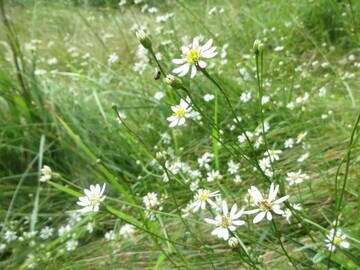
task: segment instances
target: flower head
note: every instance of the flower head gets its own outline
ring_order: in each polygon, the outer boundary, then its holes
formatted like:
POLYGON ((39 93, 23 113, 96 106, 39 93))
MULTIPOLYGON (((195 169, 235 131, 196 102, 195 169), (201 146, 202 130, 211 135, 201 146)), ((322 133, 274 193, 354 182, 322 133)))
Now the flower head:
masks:
POLYGON ((335 235, 335 230, 333 229, 331 229, 329 233, 326 237, 328 239, 325 239, 326 245, 328 248, 328 250, 332 252, 336 250, 336 246, 339 246, 343 248, 349 248, 350 246, 350 244, 348 242, 344 241, 346 239, 347 235, 341 233, 341 230, 337 230, 335 235))
POLYGON ((213 40, 211 39, 204 45, 200 47, 198 38, 194 38, 193 43, 191 47, 182 47, 182 59, 173 59, 173 63, 182 65, 179 67, 174 69, 172 73, 178 73, 179 77, 185 76, 191 68, 191 73, 190 77, 192 78, 196 75, 197 67, 204 68, 206 67, 206 63, 201 59, 206 58, 211 58, 217 55, 216 47, 211 47, 213 40))
POLYGON ((45 164, 41 170, 40 169, 41 173, 40 182, 48 182, 46 181, 51 180, 52 176, 52 171, 50 167, 46 165, 45 164))
POLYGON ((222 210, 223 214, 222 215, 218 215, 214 218, 216 219, 211 219, 205 218, 205 221, 210 224, 216 225, 218 227, 217 228, 213 230, 211 234, 214 235, 219 236, 217 237, 222 238, 227 241, 228 240, 230 235, 229 231, 234 231, 236 228, 236 226, 240 226, 245 224, 245 221, 239 219, 244 212, 244 208, 237 212, 237 204, 234 204, 231 209, 229 214, 228 207, 226 201, 223 201, 222 206, 222 210))
POLYGON ((252 185, 248 192, 252 198, 257 209, 246 211, 247 214, 251 214, 258 213, 253 220, 254 224, 260 222, 265 216, 269 221, 272 220, 272 212, 273 212, 279 215, 283 215, 284 211, 280 209, 280 203, 286 200, 290 197, 289 195, 282 197, 276 200, 275 199, 279 189, 278 185, 274 186, 274 183, 271 183, 269 194, 267 199, 263 196, 257 188, 252 185))
POLYGON ((181 99, 180 104, 175 106, 172 106, 171 108, 174 114, 166 119, 171 122, 169 126, 172 127, 179 125, 179 126, 184 124, 185 123, 185 119, 191 116, 190 111, 191 113, 192 108, 190 107, 190 103, 191 101, 189 97, 187 97, 186 100, 181 99))
POLYGON ((303 180, 307 179, 309 178, 307 174, 302 174, 301 171, 302 173, 301 168, 299 171, 295 173, 296 172, 291 172, 287 173, 286 181, 290 182, 289 183, 289 185, 299 184, 303 182, 303 180))
POLYGON ((96 186, 92 185, 90 185, 90 190, 86 189, 84 189, 85 197, 80 197, 78 202, 76 203, 79 205, 84 207, 84 208, 77 211, 84 213, 94 211, 92 212, 97 212, 99 209, 100 202, 105 201, 103 200, 107 197, 103 195, 106 185, 105 183, 101 189, 99 184, 96 184, 96 186))
POLYGON ((190 205, 190 208, 193 208, 193 212, 195 212, 199 210, 199 208, 204 209, 205 209, 206 205, 206 203, 208 203, 213 207, 214 207, 215 209, 216 205, 211 199, 211 197, 215 197, 215 196, 219 195, 219 191, 211 192, 209 190, 205 189, 199 189, 198 188, 197 193, 194 197, 195 201, 190 205))

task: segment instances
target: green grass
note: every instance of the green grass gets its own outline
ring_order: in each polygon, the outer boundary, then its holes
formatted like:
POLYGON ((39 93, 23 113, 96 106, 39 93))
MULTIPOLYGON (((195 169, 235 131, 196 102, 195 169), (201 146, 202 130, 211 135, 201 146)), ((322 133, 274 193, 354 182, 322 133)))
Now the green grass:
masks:
POLYGON ((178 1, 147 1, 149 7, 157 7, 157 13, 141 12, 144 3, 137 5, 128 3, 120 8, 112 2, 90 1, 88 5, 68 1, 63 4, 52 1, 8 1, 5 6, 13 35, 9 38, 9 30, 4 23, 0 27, 0 214, 1 218, 0 251, 0 269, 25 269, 33 264, 35 269, 174 269, 360 269, 360 196, 359 143, 360 125, 358 121, 360 109, 359 80, 359 3, 355 1, 201 1, 178 1), (267 195, 271 180, 280 186, 280 195, 290 194, 289 202, 281 205, 283 209, 300 202, 302 210, 293 212, 290 225, 282 216, 274 215, 274 222, 253 223, 254 215, 242 215, 247 225, 237 227, 235 234, 243 244, 233 249, 224 240, 210 234, 214 226, 206 223, 203 218, 214 218, 217 212, 210 208, 182 217, 181 212, 193 198, 196 190, 190 190, 196 181, 185 169, 172 173, 169 166, 180 161, 192 170, 200 170, 199 188, 218 190, 229 205, 236 203, 247 210, 254 208, 243 201, 252 185, 267 195), (174 90, 164 81, 164 75, 154 81, 157 64, 149 52, 145 58, 145 68, 142 74, 134 70, 134 65, 140 61, 137 50, 141 46, 136 38, 134 24, 145 26, 150 36, 155 54, 161 53, 159 64, 167 75, 177 66, 170 60, 180 58, 182 45, 190 43, 195 36, 203 35, 202 44, 212 38, 219 54, 214 58, 206 60, 208 77, 199 70, 194 78, 182 77, 183 89, 174 90), (89 214, 74 222, 69 221, 69 214, 81 208, 75 203, 89 186, 106 182, 105 199, 98 212, 89 214), (186 119, 186 126, 170 128, 167 119, 172 113, 171 108, 188 95, 192 98, 193 110, 201 111, 201 120, 186 119), (330 254, 325 245, 326 235, 335 227, 347 235, 350 249, 338 248, 330 254), (266 177, 259 169, 257 163, 268 149, 282 150, 279 161, 272 162, 273 178, 266 177), (263 144, 255 148, 255 139, 239 144, 238 137, 244 131, 262 130, 264 121, 270 125, 263 144), (198 166, 198 159, 206 152, 216 155, 209 163, 209 171, 219 168, 222 178, 213 182, 206 182, 207 170, 198 166), (154 208, 155 218, 150 220, 142 198, 150 192, 156 192, 161 205, 154 208), (259 75, 263 81, 258 81, 253 43, 257 38, 264 42, 263 64, 259 63, 259 75), (300 170, 310 177, 299 185, 289 186, 285 179, 288 173, 300 170), (39 183, 40 171, 44 164, 60 175, 47 183, 39 183), (229 159, 241 164, 237 173, 243 181, 237 183, 227 170, 229 159), (292 148, 284 148, 284 141, 306 131, 307 136, 292 148), (53 236, 45 240, 39 237, 41 229, 47 226, 54 228, 53 236), (126 224, 132 224, 136 230, 128 236, 117 233, 126 224), (58 229, 68 224, 72 227, 70 233, 58 237, 58 229), (71 239, 79 241, 76 250, 68 251, 65 247, 71 239), (217 109, 214 101, 204 102, 204 94, 217 94, 217 109), (36 236, 21 241, 22 233, 37 230, 36 236), (251 92, 251 101, 244 103, 239 97, 246 92, 251 92), (21 85, 13 59, 14 50, 22 79, 21 85), (260 107, 259 92, 271 99, 260 107), (104 235, 113 229, 115 240, 107 241, 104 235), (113 64, 107 60, 114 52, 120 58, 113 64), (9 231, 17 232, 17 240, 8 241, 9 231), (116 110, 126 115, 123 123, 118 119, 116 110), (89 221, 95 224, 91 234, 86 230, 89 221), (302 162, 296 161, 307 152, 310 156, 302 162), (159 100, 153 96, 160 91, 165 97, 159 100), (166 14, 168 18, 160 23, 158 17, 166 14), (325 96, 319 96, 319 90, 326 87, 325 96), (234 121, 234 114, 242 119, 239 124, 234 121), (164 172, 170 179, 168 183, 163 181, 164 172), (296 105, 292 110, 287 107, 291 101, 296 105), (307 95, 307 101, 295 102, 307 95), (56 64, 47 62, 55 56, 56 64), (214 5, 217 9, 209 15, 214 5), (337 219, 338 227, 332 224, 337 219))

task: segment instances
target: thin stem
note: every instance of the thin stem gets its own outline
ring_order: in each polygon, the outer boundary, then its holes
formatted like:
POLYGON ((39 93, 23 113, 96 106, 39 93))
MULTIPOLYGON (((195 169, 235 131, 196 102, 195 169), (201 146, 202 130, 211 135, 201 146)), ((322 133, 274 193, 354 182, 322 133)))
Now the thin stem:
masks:
MULTIPOLYGON (((219 162, 218 143, 219 139, 219 133, 217 129, 213 128, 212 130, 213 138, 213 147, 215 162, 215 166, 216 170, 218 170, 220 169, 219 162)), ((216 90, 215 94, 214 113, 214 122, 217 127, 218 124, 218 94, 216 90)))
POLYGON ((294 266, 295 269, 299 269, 293 261, 289 254, 287 252, 285 248, 281 239, 281 233, 278 229, 274 220, 273 218, 272 220, 272 224, 275 231, 275 234, 285 255, 293 266, 294 266))

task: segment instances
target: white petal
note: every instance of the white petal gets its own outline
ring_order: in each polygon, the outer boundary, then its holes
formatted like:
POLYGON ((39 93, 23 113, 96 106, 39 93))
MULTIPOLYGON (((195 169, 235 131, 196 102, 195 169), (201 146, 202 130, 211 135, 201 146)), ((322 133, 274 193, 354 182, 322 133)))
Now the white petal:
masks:
POLYGON ((236 220, 232 221, 233 224, 237 226, 241 226, 245 224, 245 221, 241 220, 236 220))
POLYGON ((232 219, 234 219, 234 220, 239 218, 244 212, 244 209, 241 209, 240 211, 233 216, 232 215, 232 219))
POLYGON ((191 74, 190 78, 193 78, 196 74, 197 70, 195 65, 192 66, 191 74))
POLYGON ((252 186, 251 187, 248 191, 248 192, 250 195, 254 200, 256 202, 263 200, 263 197, 259 190, 256 187, 252 186))
POLYGON ((226 216, 228 215, 228 207, 226 201, 224 201, 223 200, 222 205, 223 214, 226 216))
POLYGON ((208 40, 206 44, 202 46, 202 50, 204 51, 208 50, 211 46, 213 42, 213 40, 211 39, 209 40, 208 40))
POLYGON ((205 68, 206 67, 206 63, 204 61, 200 60, 199 59, 198 64, 201 68, 205 68))
POLYGON ((266 216, 269 221, 273 220, 272 219, 272 215, 271 212, 267 212, 266 216))
POLYGON ((286 195, 286 196, 280 198, 273 202, 276 204, 278 204, 286 200, 290 197, 290 195, 286 195))
POLYGON ((344 248, 349 248, 350 246, 351 245, 347 242, 341 242, 340 246, 344 248))
POLYGON ((260 212, 258 215, 257 214, 253 220, 253 223, 258 223, 259 222, 265 217, 266 213, 264 212, 260 212))
POLYGON ((236 213, 237 209, 237 204, 235 203, 232 207, 230 211, 230 214, 229 215, 231 219, 236 213))
POLYGON ((179 119, 178 124, 179 126, 184 124, 185 122, 185 118, 183 117, 179 119))
POLYGON ((182 64, 186 62, 186 59, 184 58, 180 59, 174 59, 171 61, 175 64, 182 64))
POLYGON ((216 220, 205 218, 204 221, 210 224, 217 225, 218 223, 218 221, 216 220))

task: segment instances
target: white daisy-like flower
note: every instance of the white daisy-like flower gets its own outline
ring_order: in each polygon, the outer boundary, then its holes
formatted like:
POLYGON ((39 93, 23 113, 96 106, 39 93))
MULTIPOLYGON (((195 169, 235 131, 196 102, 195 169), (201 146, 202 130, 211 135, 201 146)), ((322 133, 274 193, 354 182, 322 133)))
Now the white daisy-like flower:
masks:
POLYGON ((52 176, 52 171, 50 167, 46 165, 45 164, 41 170, 40 169, 41 173, 40 182, 48 182, 46 181, 51 180, 52 176))
POLYGON ((270 158, 268 157, 266 157, 264 158, 260 160, 259 159, 259 164, 260 168, 264 171, 271 167, 271 165, 270 158))
POLYGON ((105 201, 103 200, 107 197, 104 195, 103 197, 103 194, 105 190, 106 185, 105 183, 101 189, 100 184, 96 184, 96 186, 92 185, 90 185, 90 190, 86 189, 84 189, 85 197, 80 197, 78 202, 76 203, 79 205, 84 207, 83 209, 77 210, 82 213, 91 212, 97 212, 99 209, 100 202, 105 201))
POLYGON ((211 47, 213 40, 211 39, 204 45, 200 47, 198 38, 194 38, 193 43, 191 47, 187 47, 183 46, 182 49, 182 59, 174 59, 171 61, 175 64, 180 64, 181 66, 173 70, 173 73, 177 73, 179 77, 185 76, 189 71, 191 67, 191 73, 190 77, 193 78, 196 74, 198 67, 202 68, 206 68, 206 63, 201 59, 208 58, 212 58, 217 55, 216 47, 211 47))
POLYGON ((272 212, 273 212, 279 215, 283 215, 284 211, 280 209, 280 203, 286 200, 291 196, 287 195, 276 200, 275 199, 279 189, 279 185, 274 186, 273 182, 270 187, 268 198, 266 199, 263 195, 256 187, 252 186, 248 191, 254 202, 254 204, 259 208, 252 210, 246 211, 246 214, 253 214, 258 213, 253 220, 254 224, 259 222, 266 217, 270 222, 272 219, 272 212))
POLYGON ((245 221, 239 219, 244 212, 244 208, 237 212, 237 204, 234 204, 231 209, 229 214, 228 207, 226 201, 223 201, 222 206, 223 215, 217 215, 214 219, 210 219, 206 218, 204 219, 207 223, 212 224, 217 226, 217 228, 213 230, 211 234, 214 235, 219 236, 217 237, 222 238, 226 241, 228 240, 230 235, 229 231, 235 231, 236 227, 236 226, 240 226, 245 224, 245 221))
POLYGON ((212 197, 216 197, 219 193, 219 191, 211 192, 209 190, 205 189, 198 189, 197 192, 194 197, 194 201, 190 206, 191 210, 192 208, 194 213, 195 212, 199 210, 201 208, 202 210, 205 209, 206 205, 206 203, 209 203, 214 209, 216 206, 215 202, 210 199, 212 197))
POLYGON ((264 155, 265 156, 270 158, 271 162, 274 162, 275 160, 279 160, 279 158, 278 154, 280 154, 283 152, 280 150, 269 150, 265 152, 264 155))
POLYGON ((336 235, 334 229, 331 229, 329 233, 326 237, 325 242, 327 243, 326 245, 328 249, 328 250, 332 252, 336 250, 336 246, 339 246, 343 248, 349 248, 350 246, 351 245, 347 242, 343 240, 345 240, 347 236, 346 234, 342 234, 340 229, 336 231, 336 235))
POLYGON ((188 119, 191 115, 191 113, 190 113, 192 109, 190 105, 191 101, 189 97, 188 96, 185 100, 181 99, 180 104, 175 106, 171 106, 172 111, 174 112, 172 116, 168 117, 167 120, 171 122, 170 123, 169 127, 179 126, 184 124, 187 117, 188 119))
POLYGON ((309 178, 307 174, 303 174, 300 172, 302 172, 300 168, 298 172, 293 172, 287 173, 286 181, 288 181, 290 186, 292 185, 302 183, 304 179, 305 180, 309 178))
POLYGON ((297 135, 297 139, 296 144, 297 144, 301 143, 303 139, 307 136, 307 132, 305 131, 306 132, 302 132, 297 135))

